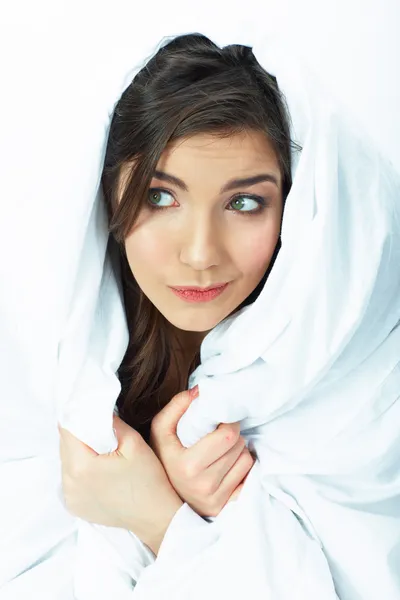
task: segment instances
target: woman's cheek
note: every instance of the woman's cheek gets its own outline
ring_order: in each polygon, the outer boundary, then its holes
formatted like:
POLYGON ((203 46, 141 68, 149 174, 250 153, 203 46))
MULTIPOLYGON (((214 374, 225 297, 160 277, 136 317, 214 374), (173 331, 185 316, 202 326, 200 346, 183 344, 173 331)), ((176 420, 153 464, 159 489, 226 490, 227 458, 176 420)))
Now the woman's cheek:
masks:
POLYGON ((160 231, 153 231, 154 228, 149 226, 143 226, 133 231, 126 241, 126 250, 129 263, 134 273, 139 269, 149 268, 153 271, 159 270, 160 266, 167 263, 170 252, 168 241, 168 237, 160 231))
POLYGON ((235 261, 241 272, 253 277, 261 279, 270 264, 275 248, 279 238, 279 231, 273 230, 254 232, 250 235, 246 236, 246 240, 243 240, 243 244, 237 244, 235 248, 235 253, 237 257, 235 261))

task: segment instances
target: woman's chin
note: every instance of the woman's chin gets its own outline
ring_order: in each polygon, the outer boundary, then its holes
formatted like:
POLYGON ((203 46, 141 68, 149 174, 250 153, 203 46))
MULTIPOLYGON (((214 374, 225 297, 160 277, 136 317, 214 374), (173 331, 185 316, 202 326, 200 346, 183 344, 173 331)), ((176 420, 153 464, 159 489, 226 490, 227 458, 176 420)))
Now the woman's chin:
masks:
POLYGON ((220 315, 212 317, 210 316, 203 318, 199 316, 183 318, 183 314, 180 315, 174 315, 173 318, 170 318, 166 315, 167 320, 178 329, 182 331, 202 333, 206 334, 220 323, 227 315, 220 316, 220 315))

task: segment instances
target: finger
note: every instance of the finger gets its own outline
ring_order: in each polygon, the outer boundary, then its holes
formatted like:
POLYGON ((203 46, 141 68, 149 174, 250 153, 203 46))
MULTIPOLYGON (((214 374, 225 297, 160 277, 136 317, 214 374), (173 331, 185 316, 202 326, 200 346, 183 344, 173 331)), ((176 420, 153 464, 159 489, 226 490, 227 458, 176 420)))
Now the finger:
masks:
MULTIPOLYGON (((240 494, 248 477, 252 467, 251 467, 247 474, 245 476, 241 483, 240 483, 231 495, 228 501, 229 502, 232 500, 236 500, 240 494)), ((255 461, 255 460, 251 452, 250 453, 251 457, 252 455, 253 461, 253 466, 255 461)))
POLYGON ((238 442, 240 435, 240 422, 227 424, 220 424, 217 429, 205 436, 195 444, 186 450, 187 454, 187 460, 196 465, 196 470, 200 471, 207 468, 216 461, 227 453, 238 442))
POLYGON ((244 448, 239 458, 231 469, 223 479, 217 492, 216 493, 216 497, 228 501, 239 485, 243 483, 254 463, 255 462, 248 449, 244 448))
POLYGON ((215 481, 217 486, 221 486, 220 485, 223 479, 235 464, 245 447, 245 441, 243 437, 239 437, 239 439, 233 447, 220 458, 213 463, 206 469, 204 474, 211 478, 215 481))
POLYGON ((186 390, 174 396, 171 400, 153 419, 152 424, 151 444, 159 451, 162 445, 164 452, 168 447, 181 448, 183 447, 176 433, 178 422, 190 405, 192 401, 198 394, 198 388, 191 390, 186 390))
POLYGON ((232 501, 237 500, 242 490, 244 485, 244 481, 246 480, 247 476, 246 476, 243 481, 243 483, 240 483, 231 495, 228 500, 228 502, 232 501))

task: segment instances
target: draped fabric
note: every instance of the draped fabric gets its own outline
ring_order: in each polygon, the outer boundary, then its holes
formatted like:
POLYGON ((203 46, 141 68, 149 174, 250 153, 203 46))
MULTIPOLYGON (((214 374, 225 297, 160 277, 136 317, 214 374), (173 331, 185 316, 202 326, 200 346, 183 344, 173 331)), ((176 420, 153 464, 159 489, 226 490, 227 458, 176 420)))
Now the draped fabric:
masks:
POLYGON ((190 383, 199 383, 200 394, 177 427, 182 442, 190 445, 221 422, 242 421, 242 432, 259 457, 239 497, 208 524, 185 504, 172 520, 157 558, 130 532, 78 522, 65 511, 61 498, 57 421, 100 453, 115 449, 111 418, 120 386, 115 373, 126 349, 127 333, 116 273, 107 249, 107 224, 99 184, 110 114, 124 87, 155 49, 153 36, 129 57, 133 70, 126 76, 127 55, 119 68, 112 48, 104 49, 100 69, 67 34, 51 78, 36 65, 51 63, 51 41, 41 55, 27 53, 13 65, 12 84, 20 93, 18 101, 2 96, 2 138, 7 150, 2 159, 2 189, 21 188, 20 203, 2 201, 1 250, 0 283, 2 394, 8 401, 0 419, 1 499, 0 530, 0 598, 18 600, 41 588, 40 600, 158 599, 242 598, 245 593, 265 599, 314 598, 350 600, 397 600, 400 595, 400 407, 399 330, 400 300, 400 176, 363 132, 359 131, 293 54, 288 55, 273 37, 223 36, 215 42, 251 44, 261 65, 275 75, 290 107, 293 139, 303 147, 293 154, 293 186, 286 203, 280 255, 261 295, 254 304, 218 326, 203 340, 201 362, 190 383), (31 148, 22 134, 27 100, 35 119, 33 139, 47 142, 44 157, 31 148), (20 176, 24 152, 33 157, 20 176), (67 589, 73 569, 73 590, 67 589))
MULTIPOLYGON (((356 130, 341 108, 334 105, 310 71, 285 54, 277 40, 259 38, 252 46, 257 59, 266 70, 275 75, 288 103, 292 121, 292 137, 302 148, 293 152, 293 186, 287 199, 282 230, 282 248, 264 289, 255 303, 223 322, 207 335, 201 347, 201 364, 191 377, 190 385, 199 384, 200 394, 178 424, 178 437, 188 447, 222 422, 241 422, 242 433, 258 458, 238 500, 228 505, 211 523, 206 523, 186 505, 175 515, 156 560, 143 556, 143 548, 133 535, 119 544, 111 531, 102 531, 120 558, 131 563, 114 571, 109 561, 102 568, 115 586, 127 572, 126 594, 139 599, 225 597, 240 598, 252 591, 255 597, 288 600, 292 598, 363 600, 396 600, 400 594, 400 285, 400 177, 363 133, 356 130)), ((94 541, 87 529, 76 577, 78 599, 109 598, 87 575, 94 541)))

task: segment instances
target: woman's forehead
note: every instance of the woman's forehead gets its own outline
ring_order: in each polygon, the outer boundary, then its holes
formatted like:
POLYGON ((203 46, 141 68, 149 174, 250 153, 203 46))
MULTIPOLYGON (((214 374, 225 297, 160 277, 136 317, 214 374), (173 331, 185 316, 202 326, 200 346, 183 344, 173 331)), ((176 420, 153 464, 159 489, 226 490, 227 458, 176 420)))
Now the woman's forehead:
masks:
POLYGON ((219 137, 214 134, 198 134, 185 139, 176 140, 167 146, 156 166, 156 171, 166 172, 176 176, 193 175, 204 170, 218 178, 244 175, 259 169, 271 171, 279 182, 281 177, 278 161, 273 146, 262 132, 247 132, 232 135, 228 137, 219 137))
MULTIPOLYGON (((262 174, 270 174, 271 180, 275 179, 280 187, 282 178, 277 156, 272 144, 264 133, 259 131, 246 131, 223 136, 213 133, 202 133, 175 140, 166 146, 154 170, 153 177, 167 181, 179 188, 186 189, 192 186, 194 182, 220 185, 234 178, 238 179, 262 174)), ((136 160, 128 160, 121 166, 118 183, 120 199, 127 184, 136 160)))

